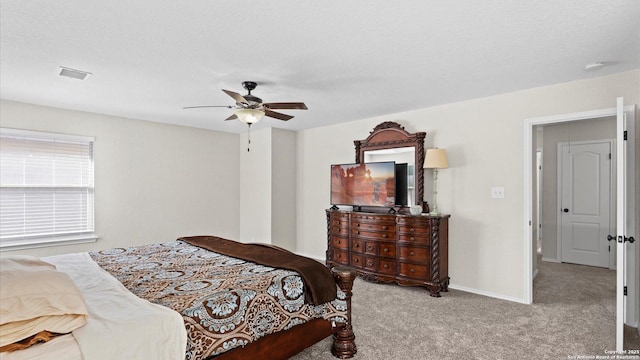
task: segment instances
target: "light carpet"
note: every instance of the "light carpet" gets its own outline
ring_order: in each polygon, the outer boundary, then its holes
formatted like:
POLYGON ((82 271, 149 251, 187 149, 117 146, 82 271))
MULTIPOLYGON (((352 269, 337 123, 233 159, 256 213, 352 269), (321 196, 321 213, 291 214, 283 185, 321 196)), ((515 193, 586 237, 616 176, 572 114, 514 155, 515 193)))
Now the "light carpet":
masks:
MULTIPOLYGON (((354 358, 371 360, 384 359, 550 359, 595 358, 615 349, 615 271, 579 265, 539 262, 539 273, 534 282, 534 304, 527 305, 450 289, 439 298, 430 297, 424 289, 372 283, 357 279, 354 285, 353 310, 353 321, 358 352, 354 358)), ((292 358, 296 360, 335 359, 330 353, 331 339, 328 338, 292 358)), ((624 343, 626 349, 640 349, 637 330, 630 327, 624 343)))

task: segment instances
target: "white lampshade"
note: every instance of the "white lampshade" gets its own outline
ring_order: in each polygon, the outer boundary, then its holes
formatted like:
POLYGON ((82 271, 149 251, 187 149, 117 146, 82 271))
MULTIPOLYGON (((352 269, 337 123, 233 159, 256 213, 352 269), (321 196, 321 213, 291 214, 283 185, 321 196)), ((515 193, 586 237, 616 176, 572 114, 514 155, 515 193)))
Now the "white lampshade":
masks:
POLYGON ((432 168, 439 169, 448 168, 448 163, 446 151, 445 149, 432 148, 434 149, 427 149, 424 164, 424 168, 432 168))
POLYGON ((258 122, 264 115, 264 111, 257 109, 238 109, 234 113, 240 121, 246 124, 253 124, 258 122))

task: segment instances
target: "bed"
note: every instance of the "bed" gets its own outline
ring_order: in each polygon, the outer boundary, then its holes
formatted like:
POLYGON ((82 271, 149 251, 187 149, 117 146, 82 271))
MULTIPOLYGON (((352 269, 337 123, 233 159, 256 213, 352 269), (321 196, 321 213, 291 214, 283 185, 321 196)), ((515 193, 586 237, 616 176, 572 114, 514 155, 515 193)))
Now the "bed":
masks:
POLYGON ((332 354, 340 358, 351 358, 356 353, 355 338, 351 324, 351 293, 355 272, 349 268, 334 268, 330 270, 320 263, 273 246, 261 244, 245 244, 212 236, 182 237, 171 242, 85 253, 59 255, 40 259, 26 256, 2 257, 0 267, 1 275, 0 349, 6 350, 5 346, 18 346, 18 350, 0 352, 0 359, 18 359, 56 358, 65 360, 126 358, 155 359, 213 359, 220 360, 253 358, 270 359, 287 358, 333 334, 332 354), (31 334, 23 343, 17 342, 27 333, 31 334))

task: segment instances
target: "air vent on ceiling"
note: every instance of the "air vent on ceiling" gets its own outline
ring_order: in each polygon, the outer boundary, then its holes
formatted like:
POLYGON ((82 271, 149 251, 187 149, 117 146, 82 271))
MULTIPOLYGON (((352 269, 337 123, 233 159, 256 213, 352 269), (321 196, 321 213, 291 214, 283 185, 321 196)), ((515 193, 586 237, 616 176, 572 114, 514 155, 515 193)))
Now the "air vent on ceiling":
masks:
POLYGON ((60 66, 61 70, 59 74, 61 76, 62 76, 74 79, 84 80, 88 78, 91 74, 91 73, 74 69, 64 67, 60 66))

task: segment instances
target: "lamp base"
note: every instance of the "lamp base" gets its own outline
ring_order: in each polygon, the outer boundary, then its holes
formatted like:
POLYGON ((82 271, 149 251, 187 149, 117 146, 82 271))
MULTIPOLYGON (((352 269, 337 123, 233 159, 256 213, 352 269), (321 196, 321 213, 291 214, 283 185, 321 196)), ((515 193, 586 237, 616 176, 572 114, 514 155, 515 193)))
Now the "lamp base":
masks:
POLYGON ((438 211, 432 211, 428 213, 430 214, 428 215, 433 216, 439 216, 442 214, 438 211))

